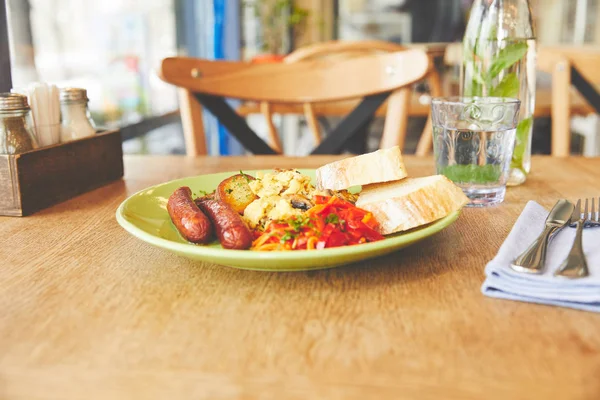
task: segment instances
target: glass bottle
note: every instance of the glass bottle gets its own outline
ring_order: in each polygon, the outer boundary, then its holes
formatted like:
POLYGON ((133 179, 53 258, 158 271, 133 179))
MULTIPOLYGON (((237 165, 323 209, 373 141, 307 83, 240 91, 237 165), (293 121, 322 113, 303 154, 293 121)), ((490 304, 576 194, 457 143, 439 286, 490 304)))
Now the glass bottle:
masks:
POLYGON ((461 70, 461 93, 465 96, 488 96, 517 98, 521 100, 521 107, 508 185, 518 185, 524 183, 531 168, 531 143, 535 102, 536 58, 536 45, 529 0, 474 0, 463 42, 463 62, 461 70))
POLYGON ((30 108, 28 104, 27 97, 19 94, 11 93, 0 93, 0 154, 17 154, 32 150, 37 148, 37 143, 34 133, 33 122, 30 108))
POLYGON ((88 105, 87 90, 80 88, 61 88, 60 93, 61 125, 61 142, 66 142, 94 135, 96 134, 95 126, 88 109, 88 105))

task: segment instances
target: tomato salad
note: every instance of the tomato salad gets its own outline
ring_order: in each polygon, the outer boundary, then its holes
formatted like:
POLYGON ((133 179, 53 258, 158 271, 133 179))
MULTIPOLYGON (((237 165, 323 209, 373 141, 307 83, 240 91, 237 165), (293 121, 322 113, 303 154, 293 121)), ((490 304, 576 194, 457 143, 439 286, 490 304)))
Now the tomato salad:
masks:
POLYGON ((325 196, 317 195, 313 198, 315 205, 301 215, 297 215, 285 220, 272 221, 265 227, 264 231, 255 231, 256 238, 253 242, 251 249, 264 251, 275 250, 284 250, 319 249, 351 245, 377 241, 385 238, 377 232, 378 226, 377 222, 371 213, 355 206, 351 203, 336 196, 325 196))

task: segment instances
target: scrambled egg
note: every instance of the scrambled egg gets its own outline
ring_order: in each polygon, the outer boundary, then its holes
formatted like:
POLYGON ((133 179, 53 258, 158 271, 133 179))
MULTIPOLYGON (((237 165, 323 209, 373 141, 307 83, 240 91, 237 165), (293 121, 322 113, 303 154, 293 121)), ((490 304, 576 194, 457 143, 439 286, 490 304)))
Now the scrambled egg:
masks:
POLYGON ((310 177, 303 175, 296 170, 278 170, 267 173, 258 172, 255 179, 249 183, 251 190, 259 197, 264 197, 277 195, 294 194, 301 194, 307 196, 312 196, 314 189, 310 182, 310 177))
POLYGON ((251 189, 259 198, 255 200, 247 206, 244 212, 244 217, 252 229, 258 226, 263 226, 270 220, 286 219, 292 216, 301 214, 303 210, 293 208, 289 199, 283 196, 296 194, 304 196, 310 199, 315 191, 314 187, 310 184, 310 177, 303 175, 295 170, 275 170, 277 171, 266 173, 257 173, 256 179, 248 183, 251 189))
POLYGON ((259 225, 264 226, 265 223, 270 220, 286 219, 294 215, 298 215, 302 213, 302 211, 291 206, 290 202, 278 195, 259 198, 255 200, 247 206, 244 212, 244 217, 252 229, 259 225))

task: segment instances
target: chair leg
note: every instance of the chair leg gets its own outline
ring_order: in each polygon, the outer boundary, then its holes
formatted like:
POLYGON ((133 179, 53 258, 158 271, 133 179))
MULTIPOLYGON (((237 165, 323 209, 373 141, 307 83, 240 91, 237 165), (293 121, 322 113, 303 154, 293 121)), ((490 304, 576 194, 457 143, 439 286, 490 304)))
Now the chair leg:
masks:
POLYGON ((570 130, 570 97, 571 75, 570 66, 568 61, 559 61, 554 66, 552 77, 552 156, 559 157, 565 157, 569 156, 570 152, 571 135, 570 130))
POLYGON ((282 145, 279 137, 278 132, 273 122, 272 117, 273 119, 270 103, 266 102, 260 102, 260 108, 261 112, 266 121, 268 129, 269 139, 269 144, 277 153, 281 154, 283 150, 282 149, 282 145))
POLYGON ((180 108, 186 151, 186 155, 191 156, 207 155, 206 138, 204 128, 204 124, 202 116, 202 106, 190 90, 183 89, 179 89, 178 92, 180 108))
POLYGON ((596 114, 594 117, 596 122, 595 125, 595 129, 593 141, 595 146, 590 145, 594 151, 593 156, 595 157, 600 156, 600 116, 596 114))
POLYGON ((593 114, 587 117, 590 121, 589 125, 589 129, 585 133, 584 138, 584 142, 583 155, 587 157, 595 157, 600 155, 600 118, 597 114, 593 114))
MULTIPOLYGON (((433 142, 431 109, 430 108, 427 121, 417 145, 416 152, 416 156, 426 156, 431 151, 433 142)), ((432 61, 432 65, 428 77, 428 81, 432 98, 441 97, 443 94, 441 79, 438 71, 432 61)))
POLYGON ((376 95, 366 96, 359 105, 355 107, 345 119, 341 121, 337 127, 326 137, 318 147, 313 150, 311 154, 338 154, 345 148, 348 141, 355 135, 361 133, 361 129, 363 129, 373 117, 376 112, 387 99, 390 95, 390 92, 385 92, 376 95))
POLYGON ((319 125, 311 103, 304 103, 303 106, 304 113, 306 120, 308 126, 313 136, 314 141, 316 146, 321 143, 321 137, 319 125))
POLYGON ((367 152, 367 144, 369 129, 372 123, 374 118, 371 118, 366 121, 363 124, 355 135, 349 139, 345 146, 345 150, 353 154, 363 154, 367 152))
POLYGON ((427 121, 417 145, 415 154, 418 156, 426 156, 430 151, 432 147, 433 140, 432 135, 432 119, 431 114, 427 117, 427 121))
POLYGON ((392 147, 397 145, 402 149, 404 146, 408 121, 408 109, 410 105, 411 87, 404 87, 393 92, 389 99, 387 106, 387 110, 383 133, 380 144, 381 149, 392 147))
POLYGON ((274 150, 259 137, 248 125, 246 120, 238 114, 235 110, 231 108, 223 98, 216 96, 194 93, 195 98, 210 112, 216 117, 219 121, 246 149, 255 154, 267 155, 276 154, 274 150))

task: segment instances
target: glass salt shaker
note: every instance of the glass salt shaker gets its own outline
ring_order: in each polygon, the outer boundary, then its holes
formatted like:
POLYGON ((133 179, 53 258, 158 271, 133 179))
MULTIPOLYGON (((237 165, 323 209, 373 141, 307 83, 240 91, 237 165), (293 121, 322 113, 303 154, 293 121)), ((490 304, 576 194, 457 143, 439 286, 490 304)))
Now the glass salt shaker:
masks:
POLYGON ((32 150, 38 147, 36 138, 34 132, 33 120, 31 114, 31 110, 28 104, 27 97, 19 94, 11 93, 0 93, 0 154, 17 154, 32 150))
POLYGON ((80 88, 61 88, 60 93, 61 123, 61 142, 66 142, 95 135, 96 133, 95 125, 88 110, 88 105, 87 90, 80 88))

